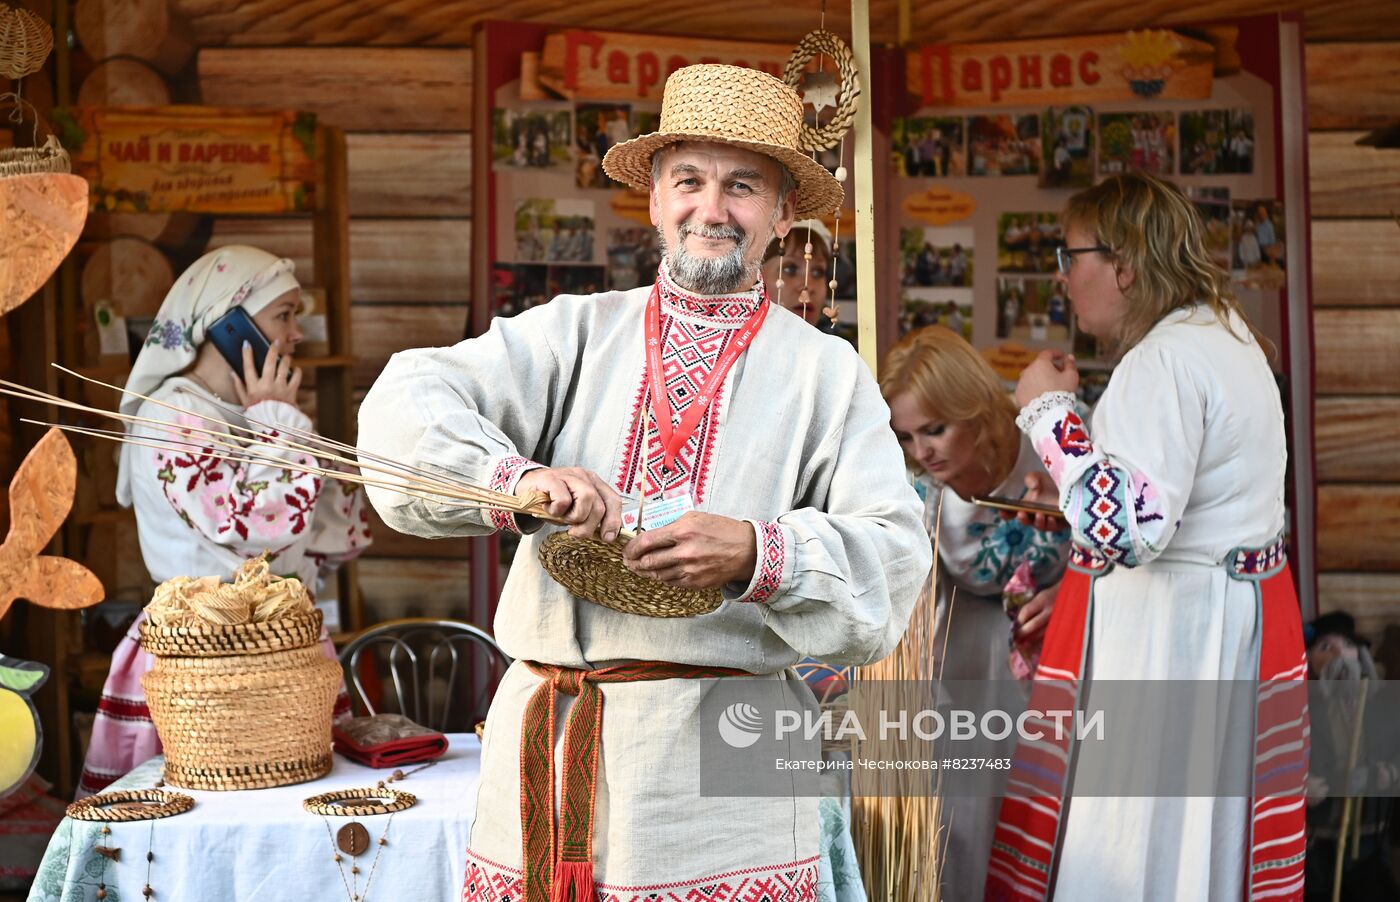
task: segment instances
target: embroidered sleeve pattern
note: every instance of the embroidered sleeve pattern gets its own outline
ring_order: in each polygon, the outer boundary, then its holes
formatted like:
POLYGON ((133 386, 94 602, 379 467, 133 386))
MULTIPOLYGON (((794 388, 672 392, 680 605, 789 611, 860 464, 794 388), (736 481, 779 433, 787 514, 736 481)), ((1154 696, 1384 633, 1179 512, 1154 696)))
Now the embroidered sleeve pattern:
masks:
MULTIPOLYGON (((1071 525, 1075 541, 1097 550, 1106 558, 1132 568, 1159 555, 1170 535, 1155 489, 1146 475, 1118 465, 1096 448, 1073 402, 1058 398, 1054 406, 1043 408, 1029 419, 1026 415, 1035 405, 1024 410, 1021 418, 1030 420, 1030 438, 1042 462, 1060 489, 1060 505, 1071 525)), ((1037 403, 1053 396, 1044 394, 1037 403)))
POLYGON ((791 568, 791 552, 786 535, 779 523, 759 520, 747 520, 754 527, 756 538, 756 563, 753 577, 738 601, 756 603, 767 603, 782 590, 791 568))
MULTIPOLYGON (((312 537, 306 553, 316 561, 319 570, 324 571, 357 557, 372 543, 364 491, 354 483, 331 479, 324 483, 316 511, 312 537)), ((346 467, 332 461, 324 463, 328 470, 346 471, 346 467)))
MULTIPOLYGON (((191 448, 160 451, 155 454, 156 474, 165 498, 186 525, 210 540, 250 557, 267 549, 270 561, 305 536, 312 524, 323 481, 312 474, 287 472, 269 465, 221 459, 211 447, 191 448)), ((208 429, 211 424, 196 415, 180 414, 168 430, 177 441, 198 442, 202 434, 189 427, 208 429)), ((290 451, 286 456, 300 463, 309 463, 309 457, 290 451)), ((276 437, 276 428, 266 434, 276 437)))
MULTIPOLYGON (((489 483, 489 488, 493 491, 509 494, 514 494, 517 484, 526 472, 544 466, 523 457, 510 455, 499 459, 494 468, 489 483)), ((498 530, 506 530, 518 534, 523 533, 514 513, 503 509, 490 508, 487 512, 491 525, 498 530)))

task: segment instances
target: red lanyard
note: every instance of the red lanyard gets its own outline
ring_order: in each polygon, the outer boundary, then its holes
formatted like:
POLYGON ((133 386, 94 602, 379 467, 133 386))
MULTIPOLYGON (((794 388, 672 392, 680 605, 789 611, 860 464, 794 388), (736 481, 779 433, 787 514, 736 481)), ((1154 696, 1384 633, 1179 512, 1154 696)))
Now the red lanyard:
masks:
POLYGON ((646 310, 646 361, 656 426, 664 449, 662 469, 670 470, 677 455, 698 427, 701 419, 728 372, 758 332, 768 312, 767 295, 760 290, 760 305, 746 320, 739 333, 720 356, 713 370, 701 385, 698 396, 686 411, 677 427, 672 424, 673 415, 664 379, 661 360, 663 339, 660 328, 660 290, 658 281, 648 299, 646 310))

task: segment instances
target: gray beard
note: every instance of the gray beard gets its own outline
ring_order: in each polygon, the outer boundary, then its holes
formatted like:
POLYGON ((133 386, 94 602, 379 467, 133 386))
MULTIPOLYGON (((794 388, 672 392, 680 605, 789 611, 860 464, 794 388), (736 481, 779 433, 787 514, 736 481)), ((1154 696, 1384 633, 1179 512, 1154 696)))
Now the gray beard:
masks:
POLYGON ((680 287, 701 295, 721 295, 748 289, 754 277, 751 264, 746 262, 746 255, 751 243, 751 236, 739 229, 727 226, 693 226, 688 220, 678 227, 678 245, 673 252, 667 245, 665 234, 661 226, 657 227, 661 247, 666 257, 670 276, 680 287), (709 238, 729 238, 735 241, 735 247, 725 256, 699 258, 688 254, 684 240, 690 233, 709 238))

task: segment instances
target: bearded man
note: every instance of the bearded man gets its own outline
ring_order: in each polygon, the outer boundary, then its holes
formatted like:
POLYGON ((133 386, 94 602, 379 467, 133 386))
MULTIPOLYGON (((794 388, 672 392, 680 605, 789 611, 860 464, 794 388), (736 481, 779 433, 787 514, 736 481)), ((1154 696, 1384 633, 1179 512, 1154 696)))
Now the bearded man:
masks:
POLYGON ((626 614, 574 597, 543 570, 535 555, 547 529, 506 512, 468 509, 372 490, 369 495, 387 524, 418 536, 477 535, 501 528, 524 533, 494 621, 497 640, 514 659, 490 707, 463 899, 640 898, 814 900, 818 865, 818 799, 701 797, 699 755, 701 702, 717 673, 785 679, 784 671, 806 654, 837 663, 871 664, 895 648, 931 563, 931 551, 878 387, 850 345, 769 302, 758 268, 771 237, 785 235, 795 219, 831 211, 842 201, 839 183, 796 147, 803 111, 799 96, 780 81, 755 70, 705 64, 678 70, 666 83, 659 131, 612 147, 602 163, 611 179, 650 190, 650 213, 666 252, 655 285, 588 296, 562 295, 453 347, 396 354, 361 406, 360 443, 368 451, 521 496, 543 491, 572 535, 614 540, 623 524, 623 498, 647 497, 647 530, 625 547, 625 566, 664 584, 722 591, 726 603, 709 615, 663 620, 626 614), (560 725, 573 707, 593 722, 587 762, 564 756, 560 725), (532 741, 554 749, 554 765, 542 787, 532 741), (580 806, 555 802, 577 779, 590 786, 580 806))

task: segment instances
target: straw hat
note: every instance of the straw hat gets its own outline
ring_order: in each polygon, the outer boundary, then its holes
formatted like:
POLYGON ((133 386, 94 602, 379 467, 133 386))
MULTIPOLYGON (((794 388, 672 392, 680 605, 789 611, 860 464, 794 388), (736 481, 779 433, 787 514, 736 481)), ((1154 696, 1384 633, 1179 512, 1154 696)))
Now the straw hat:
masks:
POLYGON ((664 92, 659 131, 611 147, 602 161, 603 168, 613 180, 646 190, 650 185, 652 157, 662 146, 683 141, 703 141, 729 144, 769 156, 786 167, 797 183, 796 215, 798 219, 828 213, 840 207, 844 191, 832 174, 799 149, 804 107, 798 94, 782 81, 758 70, 713 63, 680 68, 668 78, 664 92))

